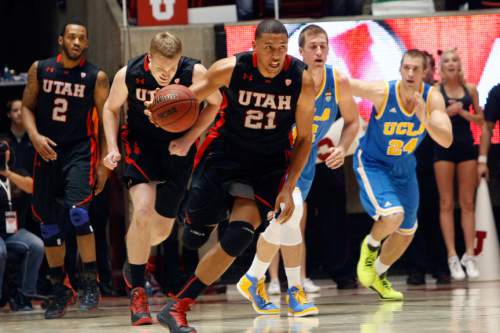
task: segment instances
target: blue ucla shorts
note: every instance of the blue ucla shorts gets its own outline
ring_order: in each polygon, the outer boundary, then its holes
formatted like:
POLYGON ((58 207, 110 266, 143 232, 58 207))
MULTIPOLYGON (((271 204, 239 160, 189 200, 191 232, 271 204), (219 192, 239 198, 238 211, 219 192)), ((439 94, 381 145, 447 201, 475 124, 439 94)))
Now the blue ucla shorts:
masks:
POLYGON ((360 197, 362 205, 368 214, 375 220, 379 220, 380 217, 387 216, 396 213, 404 213, 404 219, 400 227, 399 232, 405 234, 413 234, 417 227, 417 212, 419 204, 419 191, 415 168, 416 168, 416 159, 412 156, 403 160, 397 160, 393 165, 388 163, 373 159, 363 154, 362 150, 358 148, 354 154, 353 165, 354 170, 360 189, 360 197))

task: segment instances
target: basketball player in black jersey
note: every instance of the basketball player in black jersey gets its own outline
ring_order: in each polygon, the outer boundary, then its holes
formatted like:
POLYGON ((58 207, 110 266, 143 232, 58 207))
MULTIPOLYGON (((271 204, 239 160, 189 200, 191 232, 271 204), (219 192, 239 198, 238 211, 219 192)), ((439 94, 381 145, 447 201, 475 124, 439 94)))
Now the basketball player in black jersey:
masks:
POLYGON ((86 26, 72 22, 64 26, 58 41, 62 51, 57 57, 35 62, 29 69, 27 86, 24 91, 22 114, 23 122, 29 136, 37 152, 34 164, 34 188, 32 209, 34 216, 41 224, 41 232, 44 240, 50 278, 54 287, 54 295, 45 311, 45 318, 50 319, 63 316, 67 305, 76 295, 67 281, 63 266, 65 257, 64 224, 69 219, 76 231, 78 248, 83 265, 82 280, 83 293, 80 302, 80 309, 85 310, 96 308, 100 297, 97 282, 95 240, 88 213, 88 207, 93 195, 101 191, 105 183, 107 175, 106 167, 96 165, 99 150, 96 123, 100 117, 104 103, 109 93, 109 83, 106 74, 85 59, 84 55, 88 45, 88 36, 86 26))
POLYGON ((225 86, 226 107, 218 123, 212 128, 199 153, 200 161, 196 167, 187 200, 187 219, 183 237, 184 245, 191 248, 198 248, 205 242, 217 223, 230 210, 229 223, 221 239, 201 260, 194 274, 179 293, 163 307, 157 319, 173 333, 197 331, 187 324, 186 312, 205 288, 219 278, 252 241, 255 230, 268 215, 277 214, 279 223, 289 220, 294 208, 292 192, 308 157, 311 148, 314 99, 313 79, 305 69, 305 64, 287 54, 288 34, 283 24, 275 20, 265 20, 258 25, 255 33, 254 52, 248 52, 220 60, 212 65, 202 80, 190 87, 200 100, 220 87, 225 86), (289 152, 291 145, 289 137, 294 122, 298 131, 290 159, 289 152))
POLYGON ((145 267, 150 253, 150 247, 159 244, 169 236, 173 226, 180 202, 187 188, 187 183, 190 177, 196 148, 193 144, 212 122, 218 110, 223 97, 216 91, 206 98, 208 105, 202 110, 198 119, 192 128, 182 133, 169 133, 151 123, 145 113, 146 105, 151 102, 157 89, 170 84, 179 84, 187 86, 199 81, 206 71, 205 67, 197 60, 182 56, 182 41, 176 36, 167 32, 157 34, 152 40, 149 52, 131 60, 115 76, 109 97, 104 106, 104 127, 109 151, 103 163, 110 169, 114 169, 121 159, 116 138, 118 131, 120 110, 124 103, 128 102, 127 127, 121 134, 125 149, 125 159, 124 179, 129 191, 133 206, 132 218, 126 239, 128 257, 131 273, 131 320, 133 325, 143 325, 152 323, 144 286, 145 267))

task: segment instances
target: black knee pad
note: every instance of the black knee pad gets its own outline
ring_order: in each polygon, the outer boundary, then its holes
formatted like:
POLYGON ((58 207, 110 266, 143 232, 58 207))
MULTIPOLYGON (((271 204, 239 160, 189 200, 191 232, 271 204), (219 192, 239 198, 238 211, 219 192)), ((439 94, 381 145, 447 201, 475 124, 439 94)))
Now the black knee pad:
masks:
POLYGON ((198 226, 189 224, 185 224, 183 232, 183 245, 187 248, 191 250, 196 250, 205 244, 214 228, 214 226, 198 226))
POLYGON ((225 231, 223 236, 220 241, 220 245, 225 252, 231 256, 236 257, 242 254, 245 250, 251 243, 253 239, 254 234, 254 230, 253 226, 249 223, 244 221, 234 221, 230 222, 225 231))
POLYGON ((173 182, 167 181, 165 184, 158 184, 155 205, 155 209, 159 215, 169 218, 175 218, 177 214, 181 201, 186 191, 185 187, 182 188, 173 182))

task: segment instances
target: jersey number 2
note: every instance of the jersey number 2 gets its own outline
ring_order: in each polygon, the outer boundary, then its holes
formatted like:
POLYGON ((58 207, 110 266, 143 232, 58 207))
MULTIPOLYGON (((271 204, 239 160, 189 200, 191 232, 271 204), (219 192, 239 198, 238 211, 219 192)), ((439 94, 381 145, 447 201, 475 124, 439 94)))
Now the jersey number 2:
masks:
POLYGON ((67 114, 66 116, 68 106, 68 102, 66 99, 62 98, 56 98, 54 101, 54 105, 52 115, 52 119, 55 121, 62 122, 66 122, 67 118, 67 114))
POLYGON ((259 110, 249 110, 246 112, 244 125, 246 128, 257 129, 276 129, 275 119, 276 113, 277 112, 273 111, 266 113, 259 110))

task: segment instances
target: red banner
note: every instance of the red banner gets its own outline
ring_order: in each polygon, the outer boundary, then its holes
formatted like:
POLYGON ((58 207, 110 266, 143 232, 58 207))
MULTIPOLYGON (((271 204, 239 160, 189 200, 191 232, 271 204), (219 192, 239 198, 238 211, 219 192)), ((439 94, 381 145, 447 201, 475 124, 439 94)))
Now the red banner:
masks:
POLYGON ((141 26, 174 25, 188 24, 188 14, 187 10, 188 6, 187 0, 138 0, 138 25, 141 26))

